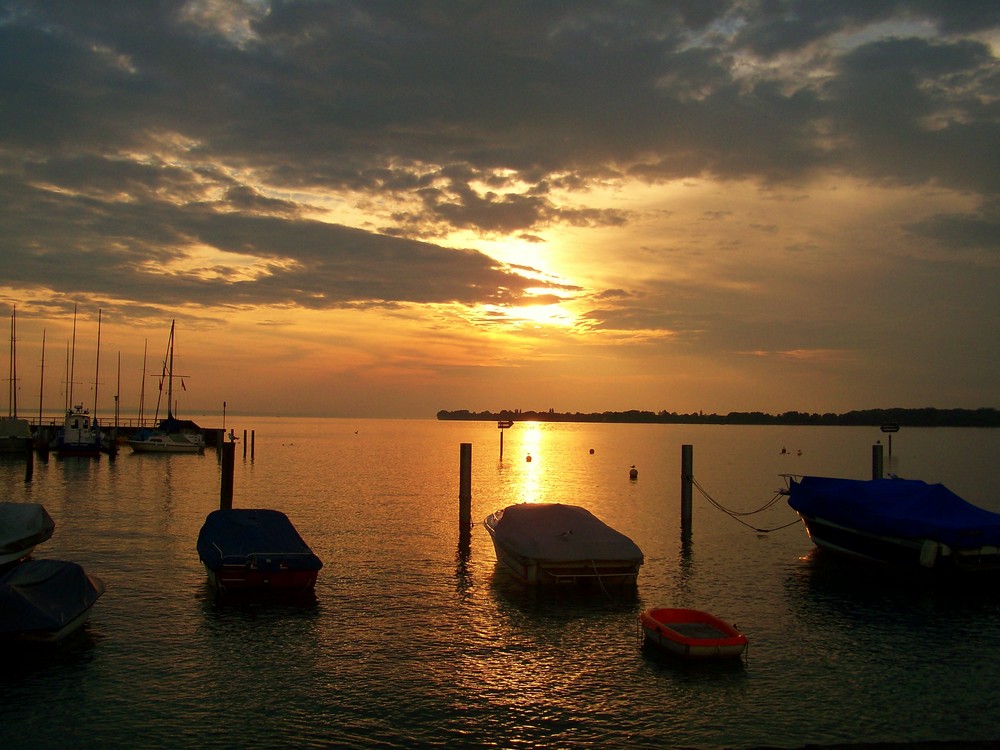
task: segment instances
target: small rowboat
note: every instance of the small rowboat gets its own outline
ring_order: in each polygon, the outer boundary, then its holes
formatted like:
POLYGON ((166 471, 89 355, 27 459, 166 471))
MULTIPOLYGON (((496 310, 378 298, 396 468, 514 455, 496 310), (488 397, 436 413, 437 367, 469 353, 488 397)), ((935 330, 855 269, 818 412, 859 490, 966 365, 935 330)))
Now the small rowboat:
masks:
POLYGON ((736 658, 743 654, 748 646, 748 640, 737 628, 704 611, 679 608, 650 608, 640 613, 638 620, 646 641, 682 658, 695 660, 736 658))

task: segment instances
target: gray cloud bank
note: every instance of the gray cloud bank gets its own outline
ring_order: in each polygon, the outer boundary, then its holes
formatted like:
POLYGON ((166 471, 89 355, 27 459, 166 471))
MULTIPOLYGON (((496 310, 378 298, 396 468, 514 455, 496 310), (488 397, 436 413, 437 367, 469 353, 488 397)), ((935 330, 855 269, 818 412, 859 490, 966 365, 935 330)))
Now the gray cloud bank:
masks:
POLYGON ((612 180, 664 181, 695 177, 792 186, 820 173, 889 185, 943 188, 977 196, 978 211, 914 220, 906 230, 946 248, 978 248, 996 256, 1000 224, 1000 66, 988 42, 1000 39, 1000 4, 970 0, 861 0, 839 3, 703 0, 680 2, 597 1, 464 3, 378 0, 319 2, 208 1, 135 3, 10 2, 0 6, 0 275, 10 285, 97 297, 233 305, 276 304, 314 308, 415 303, 517 301, 536 282, 476 251, 449 249, 435 242, 452 230, 530 235, 545 226, 604 227, 628 224, 628 214, 587 205, 588 188, 612 180), (256 263, 254 274, 233 278, 231 268, 161 273, 197 247, 213 248, 256 263), (326 223, 324 196, 333 196, 370 217, 363 228, 326 223))

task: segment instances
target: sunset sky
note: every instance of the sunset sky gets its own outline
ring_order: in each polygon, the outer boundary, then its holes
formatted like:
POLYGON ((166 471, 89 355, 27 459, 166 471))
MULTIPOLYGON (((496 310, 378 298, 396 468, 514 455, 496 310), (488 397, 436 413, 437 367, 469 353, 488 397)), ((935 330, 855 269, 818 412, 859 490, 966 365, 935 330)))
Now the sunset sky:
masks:
POLYGON ((439 0, 103 2, 1 0, 0 15, 0 306, 8 320, 16 305, 18 407, 23 416, 37 413, 45 330, 44 411, 63 409, 67 354, 77 307, 74 400, 93 405, 105 413, 119 389, 124 409, 138 405, 143 371, 159 374, 172 319, 177 321, 176 371, 188 377, 178 398, 181 417, 218 412, 283 415, 432 417, 440 409, 836 412, 879 407, 1000 408, 1000 4, 994 0, 765 0, 444 2, 439 0), (100 364, 94 362, 101 310, 100 364))

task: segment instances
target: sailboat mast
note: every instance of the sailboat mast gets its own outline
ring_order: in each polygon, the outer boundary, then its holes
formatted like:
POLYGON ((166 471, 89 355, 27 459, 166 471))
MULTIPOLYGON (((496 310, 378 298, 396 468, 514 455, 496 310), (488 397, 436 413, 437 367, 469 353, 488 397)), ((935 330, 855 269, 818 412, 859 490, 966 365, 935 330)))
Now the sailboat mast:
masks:
POLYGON ((77 305, 74 305, 74 314, 72 340, 72 345, 71 349, 72 353, 70 360, 69 367, 68 397, 69 401, 67 411, 73 406, 73 385, 75 377, 75 346, 77 315, 77 305))
POLYGON ((139 412, 139 426, 144 427, 144 397, 147 357, 148 339, 144 339, 144 352, 142 376, 140 391, 139 412))
POLYGON ((15 326, 16 314, 16 306, 12 310, 11 321, 10 354, 9 387, 9 411, 8 416, 17 418, 16 391, 16 330, 15 326))
POLYGON ((46 331, 43 327, 43 334, 41 358, 41 365, 39 387, 39 417, 38 424, 40 429, 43 417, 43 404, 44 382, 45 354, 45 345, 46 331))
POLYGON ((172 391, 173 369, 174 341, 174 333, 175 321, 172 320, 168 345, 168 388, 167 411, 167 418, 170 419, 173 417, 172 406, 172 391))
POLYGON ((99 314, 97 340, 97 346, 95 372, 94 391, 95 389, 94 398, 93 418, 96 420, 98 407, 99 381, 100 344, 101 340, 101 329, 102 309, 99 308, 99 314))

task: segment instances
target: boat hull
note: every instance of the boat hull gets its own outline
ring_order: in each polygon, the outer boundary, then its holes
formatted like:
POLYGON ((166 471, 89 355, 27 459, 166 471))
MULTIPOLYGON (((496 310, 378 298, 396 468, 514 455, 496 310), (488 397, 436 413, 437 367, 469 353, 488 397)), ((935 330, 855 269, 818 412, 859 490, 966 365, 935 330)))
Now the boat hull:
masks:
POLYGON ((808 535, 816 546, 845 557, 907 568, 943 571, 989 572, 1000 573, 1000 548, 987 546, 956 550, 930 539, 909 539, 877 534, 852 528, 815 516, 799 513, 808 535))
POLYGON ((688 660, 714 660, 735 659, 744 654, 748 647, 748 639, 734 626, 707 612, 692 609, 670 608, 650 608, 641 613, 638 619, 645 641, 674 656, 688 660))
POLYGON ((516 578, 528 585, 584 585, 589 584, 620 587, 636 585, 640 567, 636 562, 628 560, 607 560, 555 561, 522 557, 505 548, 494 539, 494 548, 498 562, 516 578))
POLYGON ((191 454, 204 453, 204 443, 191 440, 184 436, 156 436, 143 440, 132 440, 126 441, 134 453, 178 453, 191 454))
POLYGON ((319 571, 279 569, 273 571, 237 565, 226 565, 216 568, 206 566, 209 584, 221 593, 234 594, 260 593, 285 594, 291 595, 308 593, 314 590, 319 571))

